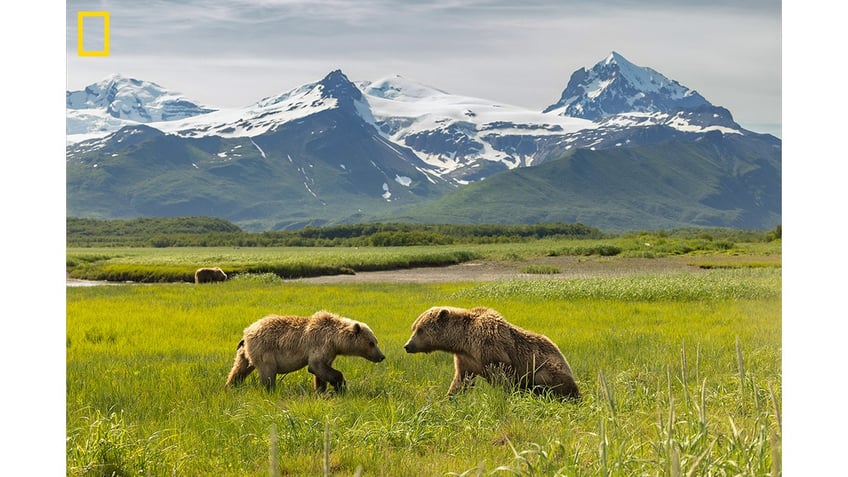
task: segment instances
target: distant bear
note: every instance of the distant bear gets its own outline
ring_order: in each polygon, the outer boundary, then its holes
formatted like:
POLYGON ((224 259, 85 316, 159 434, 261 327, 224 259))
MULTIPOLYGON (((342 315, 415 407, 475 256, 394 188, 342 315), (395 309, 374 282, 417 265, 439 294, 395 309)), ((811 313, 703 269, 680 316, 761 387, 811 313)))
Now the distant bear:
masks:
POLYGON ((468 309, 445 306, 430 308, 419 316, 412 325, 413 335, 403 347, 409 353, 444 351, 454 354, 455 374, 447 394, 452 395, 461 391, 479 375, 492 384, 502 380, 523 389, 530 389, 537 393, 551 392, 564 398, 579 399, 580 395, 569 364, 555 344, 547 337, 518 327, 509 323, 495 310, 483 307, 468 309))
POLYGON ((330 367, 337 355, 358 356, 374 362, 382 362, 385 358, 377 344, 377 339, 367 324, 320 310, 310 317, 269 315, 253 323, 244 330, 243 338, 238 345, 234 363, 225 385, 230 387, 243 381, 254 369, 258 369, 260 380, 269 392, 275 387, 277 374, 284 374, 308 367, 308 371, 314 375, 314 388, 320 392, 325 392, 329 383, 337 391, 342 392, 347 384, 342 373, 330 367))
POLYGON ((216 268, 199 268, 195 273, 194 278, 196 284, 205 283, 224 281, 227 280, 227 276, 221 268, 214 267, 216 268))

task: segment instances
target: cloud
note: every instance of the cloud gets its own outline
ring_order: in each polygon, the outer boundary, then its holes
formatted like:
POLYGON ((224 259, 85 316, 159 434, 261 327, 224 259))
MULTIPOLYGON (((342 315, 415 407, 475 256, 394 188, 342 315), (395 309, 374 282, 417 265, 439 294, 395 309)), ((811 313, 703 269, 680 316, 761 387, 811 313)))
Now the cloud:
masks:
POLYGON ((729 108, 737 116, 767 122, 766 117, 779 119, 780 89, 780 3, 769 0, 746 1, 590 0, 571 1, 533 0, 519 3, 503 0, 366 0, 351 2, 344 0, 190 0, 182 2, 159 0, 148 2, 74 2, 75 8, 103 9, 112 11, 112 58, 98 63, 71 57, 76 48, 72 22, 68 21, 69 83, 90 82, 110 64, 139 70, 161 84, 186 84, 182 92, 211 98, 218 90, 231 92, 210 105, 247 104, 251 92, 274 94, 320 78, 332 69, 341 68, 353 79, 370 80, 394 73, 458 94, 474 95, 539 110, 557 99, 572 71, 583 66, 589 67, 615 49, 636 64, 651 67, 699 92, 710 100, 729 108), (238 93, 230 87, 236 82, 243 86, 238 93))

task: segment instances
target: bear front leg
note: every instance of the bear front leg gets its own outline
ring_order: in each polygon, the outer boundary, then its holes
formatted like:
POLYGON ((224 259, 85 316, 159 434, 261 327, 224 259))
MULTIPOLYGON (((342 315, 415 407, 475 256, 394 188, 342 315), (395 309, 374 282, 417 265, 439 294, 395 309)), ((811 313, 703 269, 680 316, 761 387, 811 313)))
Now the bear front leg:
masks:
POLYGON ((316 375, 314 375, 313 378, 313 386, 315 390, 321 393, 325 392, 327 388, 328 382, 323 380, 316 375))
POLYGON ((526 379, 522 379, 517 376, 512 366, 503 362, 493 362, 484 366, 483 377, 491 384, 495 386, 503 386, 508 388, 514 386, 521 388, 527 388, 526 379))
POLYGON ((322 362, 309 362, 308 371, 314 375, 314 386, 317 392, 325 392, 329 383, 338 392, 344 392, 346 386, 346 382, 342 373, 337 370, 332 368, 329 364, 322 362))
POLYGON ((455 373, 447 394, 451 396, 463 391, 468 386, 473 386, 473 382, 476 376, 474 372, 470 371, 463 361, 458 355, 454 355, 455 373))

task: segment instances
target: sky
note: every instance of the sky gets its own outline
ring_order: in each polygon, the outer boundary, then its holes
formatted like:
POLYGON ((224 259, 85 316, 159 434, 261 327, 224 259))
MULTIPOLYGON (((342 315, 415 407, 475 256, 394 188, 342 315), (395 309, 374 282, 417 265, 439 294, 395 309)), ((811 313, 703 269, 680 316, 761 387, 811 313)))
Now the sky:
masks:
MULTIPOLYGON (((781 135, 781 3, 773 0, 698 0, 682 2, 674 0, 534 0, 519 2, 508 0, 192 0, 178 1, 76 0, 68 2, 66 21, 67 90, 79 90, 114 73, 154 82, 204 105, 221 108, 243 106, 320 79, 334 69, 341 69, 352 81, 375 80, 395 74, 454 94, 477 97, 540 111, 557 101, 572 72, 582 67, 590 68, 614 50, 638 66, 648 66, 698 92, 713 104, 729 109, 738 123, 755 131, 781 135), (106 57, 78 56, 78 11, 109 11, 110 54, 106 57)), ((86 20, 84 31, 85 50, 101 49, 96 43, 103 33, 102 22, 86 20)))

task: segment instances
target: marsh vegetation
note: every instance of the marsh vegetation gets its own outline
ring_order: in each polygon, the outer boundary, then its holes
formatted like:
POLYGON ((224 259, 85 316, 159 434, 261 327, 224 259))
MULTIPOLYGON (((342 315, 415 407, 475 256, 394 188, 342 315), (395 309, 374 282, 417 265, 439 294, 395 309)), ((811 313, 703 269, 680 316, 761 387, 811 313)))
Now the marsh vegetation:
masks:
POLYGON ((781 452, 781 278, 779 242, 633 236, 614 239, 540 240, 508 244, 457 244, 426 247, 244 248, 229 247, 68 249, 68 272, 73 276, 133 280, 135 285, 67 288, 67 475, 352 475, 359 470, 364 475, 780 475, 781 452), (584 399, 570 404, 478 382, 469 392, 451 399, 444 395, 453 367, 451 356, 439 352, 409 359, 402 348, 417 314, 436 304, 492 307, 516 325, 548 335, 568 357, 584 399), (279 378, 275 392, 268 394, 253 376, 235 390, 223 387, 242 328, 268 313, 310 314, 323 308, 370 324, 387 359, 380 365, 341 356, 335 363, 349 381, 346 394, 316 394, 305 370, 279 378), (537 270, 533 280, 451 281, 424 284, 390 282, 331 284, 283 279, 278 267, 348 267, 355 273, 441 257, 515 263, 518 268, 538 258, 618 246, 617 254, 588 253, 579 257, 613 266, 633 258, 679 256, 692 265, 672 274, 630 269, 614 277, 583 277, 537 270), (219 266, 236 276, 226 282, 200 286, 182 282, 200 263, 219 266))

